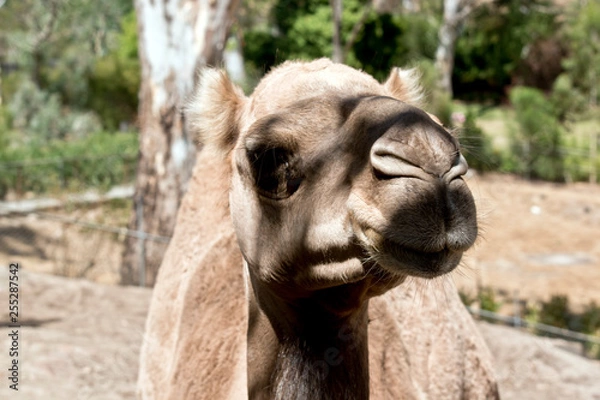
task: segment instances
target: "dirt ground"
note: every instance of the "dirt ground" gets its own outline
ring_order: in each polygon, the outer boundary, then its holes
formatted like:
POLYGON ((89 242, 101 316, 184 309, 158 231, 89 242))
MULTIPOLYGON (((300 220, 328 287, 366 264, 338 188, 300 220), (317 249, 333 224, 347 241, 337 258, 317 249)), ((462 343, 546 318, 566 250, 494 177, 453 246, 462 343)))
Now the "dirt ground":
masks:
POLYGON ((600 186, 582 183, 563 185, 543 182, 533 183, 514 177, 495 174, 469 177, 468 183, 477 201, 481 235, 476 244, 465 256, 462 267, 453 273, 453 277, 458 286, 465 290, 474 292, 477 284, 491 287, 503 293, 509 298, 514 297, 531 300, 546 300, 552 295, 567 295, 571 304, 575 307, 594 301, 600 304, 600 186))
MULTIPOLYGON (((0 220, 0 304, 8 304, 7 264, 10 260, 23 262, 20 280, 20 304, 19 355, 20 377, 18 394, 9 389, 5 374, 10 362, 7 350, 10 344, 6 305, 0 313, 0 371, 0 399, 104 399, 131 399, 135 397, 135 381, 144 321, 151 293, 149 289, 122 287, 96 283, 83 279, 64 278, 36 272, 57 272, 51 253, 61 237, 52 237, 54 226, 34 218, 0 220), (27 231, 28 235, 9 237, 9 233, 27 231)), ((482 234, 475 248, 466 255, 462 266, 452 276, 463 290, 474 292, 477 285, 491 286, 509 298, 515 296, 521 299, 546 299, 553 294, 567 294, 572 305, 583 305, 592 300, 600 302, 600 187, 586 184, 557 185, 545 183, 529 183, 513 177, 490 175, 484 177, 474 176, 467 178, 478 204, 482 234)), ((562 341, 536 337, 510 328, 479 322, 479 326, 494 356, 503 399, 600 399, 600 362, 580 357, 577 346, 562 341)), ((87 277, 102 282, 112 282, 110 272, 116 269, 102 267, 101 260, 114 264, 110 257, 99 256, 87 277), (96 275, 93 268, 103 272, 96 275)), ((62 234, 74 249, 90 249, 90 245, 82 245, 70 231, 62 234)), ((92 209, 76 215, 83 219, 103 212, 92 209)), ((118 247, 121 240, 112 236, 109 246, 118 247)), ((96 247, 104 249, 104 242, 95 238, 96 247)))
MULTIPOLYGON (((143 334, 143 328, 151 293, 149 289, 98 284, 82 279, 67 278, 38 273, 20 271, 20 297, 19 362, 20 372, 18 393, 9 389, 6 374, 12 360, 8 353, 10 339, 7 335, 14 330, 8 326, 6 311, 2 310, 0 322, 0 399, 49 400, 101 400, 134 399, 139 350, 143 334)), ((0 304, 8 305, 7 280, 7 269, 3 265, 0 269, 0 304)))
MULTIPOLYGON (((19 362, 20 372, 18 393, 8 388, 5 368, 11 362, 6 350, 10 346, 8 334, 12 331, 4 315, 0 322, 0 350, 1 380, 0 399, 55 400, 125 400, 135 398, 135 382, 145 317, 151 293, 149 289, 122 287, 93 283, 87 280, 59 277, 38 273, 22 271, 20 277, 22 319, 19 331, 19 362)), ((536 337, 510 328, 480 322, 478 325, 494 356, 503 399, 525 400, 530 399, 600 399, 600 362, 583 358, 575 353, 576 348, 562 341, 536 337)), ((7 291, 3 286, 0 290, 0 304, 7 304, 7 291)), ((0 280, 7 283, 7 268, 1 267, 0 280)))

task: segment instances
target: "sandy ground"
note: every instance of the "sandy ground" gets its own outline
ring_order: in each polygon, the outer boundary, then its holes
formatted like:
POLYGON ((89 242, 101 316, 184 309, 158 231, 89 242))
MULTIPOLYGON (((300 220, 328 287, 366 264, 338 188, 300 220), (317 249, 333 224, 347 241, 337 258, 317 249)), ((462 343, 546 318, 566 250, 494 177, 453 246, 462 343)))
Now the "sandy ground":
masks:
POLYGON ((547 300, 552 294, 567 295, 571 304, 575 307, 593 302, 600 303, 600 186, 581 183, 564 185, 541 182, 534 184, 512 176, 496 175, 487 175, 483 177, 472 177, 467 180, 477 201, 481 235, 475 247, 466 254, 462 267, 452 274, 457 286, 474 293, 477 284, 491 287, 506 294, 508 298, 514 297, 531 300, 547 300))
MULTIPOLYGON (((21 316, 19 334, 19 393, 9 389, 6 377, 6 368, 11 360, 6 351, 10 346, 8 335, 12 330, 7 325, 6 315, 0 322, 0 353, 1 377, 0 399, 55 400, 102 400, 133 399, 135 395, 135 381, 145 316, 151 293, 149 289, 110 286, 83 280, 22 271, 20 275, 21 316)), ((478 326, 487 341, 496 360, 496 368, 503 399, 600 399, 600 362, 583 358, 575 353, 576 348, 562 341, 536 337, 510 328, 479 322, 478 326)), ((7 290, 4 286, 0 291, 0 304, 7 304, 7 290)), ((7 268, 1 267, 0 280, 6 282, 7 268)))
POLYGON ((19 339, 19 393, 10 389, 6 375, 13 358, 7 353, 12 341, 8 336, 14 329, 9 327, 6 312, 8 301, 7 269, 3 266, 0 270, 0 302, 3 306, 0 322, 0 399, 55 400, 111 400, 135 398, 135 384, 140 346, 143 334, 143 328, 151 294, 149 289, 103 285, 84 280, 21 271, 19 279, 20 320, 19 339))

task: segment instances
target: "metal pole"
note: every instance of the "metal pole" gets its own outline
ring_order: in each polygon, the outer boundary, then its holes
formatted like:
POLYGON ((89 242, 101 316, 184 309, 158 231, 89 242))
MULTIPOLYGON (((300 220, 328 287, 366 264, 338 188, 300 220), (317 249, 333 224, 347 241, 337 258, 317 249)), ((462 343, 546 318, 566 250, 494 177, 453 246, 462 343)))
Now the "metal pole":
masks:
POLYGON ((513 321, 513 325, 518 328, 521 324, 520 320, 521 322, 520 308, 518 298, 519 291, 515 290, 513 294, 513 310, 514 314, 513 321))

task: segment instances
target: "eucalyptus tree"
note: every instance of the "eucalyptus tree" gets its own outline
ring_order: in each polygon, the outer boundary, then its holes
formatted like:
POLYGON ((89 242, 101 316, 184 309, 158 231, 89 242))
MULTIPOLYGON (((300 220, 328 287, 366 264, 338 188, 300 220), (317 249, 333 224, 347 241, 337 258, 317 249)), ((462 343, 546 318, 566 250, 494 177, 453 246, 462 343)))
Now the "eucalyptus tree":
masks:
MULTIPOLYGON (((141 66, 141 80, 139 112, 140 149, 134 199, 134 208, 130 224, 131 229, 164 237, 172 234, 178 207, 195 163, 196 151, 194 140, 186 131, 181 106, 192 90, 197 70, 204 65, 218 65, 221 61, 229 29, 235 14, 238 0, 135 0, 138 25, 138 48, 141 66)), ((126 284, 153 285, 165 248, 164 243, 136 237, 128 237, 121 269, 121 283, 126 284)))

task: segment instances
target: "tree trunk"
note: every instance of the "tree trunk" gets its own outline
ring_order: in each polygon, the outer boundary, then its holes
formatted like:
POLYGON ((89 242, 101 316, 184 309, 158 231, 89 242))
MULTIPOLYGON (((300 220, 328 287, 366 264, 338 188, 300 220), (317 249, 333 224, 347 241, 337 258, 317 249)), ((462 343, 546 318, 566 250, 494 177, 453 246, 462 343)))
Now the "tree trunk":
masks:
POLYGON ((438 87, 445 92, 452 96, 453 92, 452 85, 452 74, 454 63, 455 46, 459 31, 464 21, 472 9, 474 1, 468 0, 444 0, 444 9, 443 20, 438 34, 439 38, 439 42, 436 54, 436 67, 438 74, 438 87))
POLYGON ((138 21, 139 54, 142 71, 142 79, 139 97, 140 150, 139 154, 133 213, 129 228, 143 233, 137 237, 127 236, 121 269, 121 284, 153 285, 167 244, 150 238, 143 238, 145 234, 168 237, 172 235, 177 211, 195 161, 196 151, 193 138, 188 136, 180 109, 183 102, 192 91, 197 69, 204 65, 215 65, 220 63, 229 28, 237 5, 237 0, 221 0, 217 1, 201 0, 136 0, 136 13, 138 21))
POLYGON ((344 54, 341 39, 341 32, 342 10, 342 0, 330 0, 333 16, 333 42, 332 61, 339 63, 344 63, 344 54))

